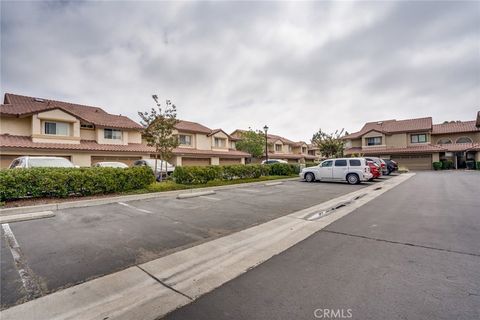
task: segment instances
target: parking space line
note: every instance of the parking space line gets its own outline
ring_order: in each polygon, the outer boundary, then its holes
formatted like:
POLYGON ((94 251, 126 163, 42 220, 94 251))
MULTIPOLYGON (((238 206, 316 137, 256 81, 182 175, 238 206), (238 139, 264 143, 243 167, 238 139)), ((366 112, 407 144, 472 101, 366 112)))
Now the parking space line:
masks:
POLYGON ((153 213, 151 211, 139 208, 136 207, 126 203, 122 202, 118 202, 118 204, 122 205, 129 208, 136 210, 140 212, 147 213, 151 213, 149 214, 153 213))
POLYGON ((200 198, 201 198, 214 201, 220 201, 223 199, 213 197, 205 196, 200 196, 200 198))
POLYGON ((251 189, 240 188, 236 191, 242 191, 246 192, 259 193, 260 191, 261 190, 251 189))
POLYGON ((24 256, 20 247, 8 223, 6 223, 1 225, 9 248, 13 257, 14 262, 18 273, 26 292, 29 299, 33 299, 42 295, 41 287, 37 282, 35 277, 30 269, 26 263, 24 256))

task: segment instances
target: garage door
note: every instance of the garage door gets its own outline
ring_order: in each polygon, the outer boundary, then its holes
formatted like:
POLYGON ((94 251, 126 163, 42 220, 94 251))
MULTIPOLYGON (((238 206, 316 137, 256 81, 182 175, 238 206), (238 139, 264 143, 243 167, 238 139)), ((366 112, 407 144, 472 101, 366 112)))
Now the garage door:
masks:
POLYGON ((206 166, 210 165, 210 158, 182 158, 182 165, 185 166, 206 166))
POLYGON ((124 157, 106 156, 92 156, 91 159, 91 164, 93 165, 98 162, 105 162, 103 161, 112 162, 121 162, 127 164, 128 166, 132 166, 134 161, 141 159, 141 157, 124 157))
POLYGON ((403 155, 399 156, 391 155, 391 159, 397 162, 400 167, 405 167, 411 170, 432 170, 432 158, 430 154, 423 154, 419 155, 415 154, 416 155, 403 155))
POLYGON ((230 165, 241 164, 241 159, 234 159, 224 158, 220 158, 219 164, 222 165, 230 165))

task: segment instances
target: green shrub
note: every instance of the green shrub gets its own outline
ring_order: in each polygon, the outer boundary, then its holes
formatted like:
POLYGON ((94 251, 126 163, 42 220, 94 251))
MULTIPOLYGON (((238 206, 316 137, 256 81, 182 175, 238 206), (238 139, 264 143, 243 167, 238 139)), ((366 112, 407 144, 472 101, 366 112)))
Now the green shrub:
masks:
POLYGON ((480 170, 480 161, 477 161, 476 164, 476 169, 479 170, 480 170))
POLYGON ((451 169, 455 168, 454 167, 453 161, 451 160, 443 160, 442 163, 442 169, 446 170, 451 169))
POLYGON ((442 162, 433 162, 433 166, 434 170, 438 170, 442 169, 442 162))
POLYGON ((320 164, 316 163, 305 163, 305 167, 310 167, 317 166, 320 164))
POLYGON ((209 166, 198 167, 200 166, 180 166, 175 169, 173 176, 176 183, 183 184, 204 184, 210 181, 217 180, 224 180, 247 179, 258 178, 263 176, 274 175, 286 176, 298 173, 300 169, 298 165, 288 164, 275 164, 271 165, 251 164, 246 165, 209 166))
POLYGON ((67 197, 72 195, 83 196, 98 194, 104 194, 127 191, 144 188, 154 181, 154 176, 152 171, 149 167, 117 168, 37 168, 2 170, 0 172, 0 201, 18 199, 28 197, 67 197))

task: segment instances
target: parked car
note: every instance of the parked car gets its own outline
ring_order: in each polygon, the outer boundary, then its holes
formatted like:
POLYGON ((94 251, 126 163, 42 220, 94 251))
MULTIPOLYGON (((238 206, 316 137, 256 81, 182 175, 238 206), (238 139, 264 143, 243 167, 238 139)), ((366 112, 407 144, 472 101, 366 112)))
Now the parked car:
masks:
POLYGON ((94 164, 94 167, 102 167, 119 168, 128 168, 128 165, 124 164, 126 163, 118 162, 98 162, 94 164))
POLYGON ((269 164, 282 163, 286 163, 284 164, 288 163, 287 161, 278 159, 271 159, 267 160, 263 160, 261 164, 269 164))
POLYGON ((372 177, 370 180, 370 181, 381 176, 382 175, 381 172, 380 167, 375 162, 371 161, 367 161, 367 165, 368 164, 370 168, 370 172, 371 172, 373 176, 372 177))
POLYGON ((77 167, 67 159, 62 157, 35 156, 23 156, 13 160, 10 165, 8 169, 21 168, 48 167, 65 168, 70 168, 77 167))
POLYGON ((389 175, 393 172, 398 171, 398 166, 397 162, 389 159, 382 159, 386 162, 387 170, 387 175, 389 175))
POLYGON ((142 159, 140 160, 136 160, 133 165, 134 166, 148 166, 154 171, 157 182, 160 178, 160 176, 167 176, 171 175, 174 171, 175 170, 175 166, 165 161, 159 160, 157 160, 157 166, 155 169, 155 159, 142 159))
POLYGON ((377 164, 381 170, 380 171, 382 175, 387 173, 386 165, 385 161, 377 157, 367 157, 365 158, 367 161, 371 161, 377 164))
POLYGON ((329 159, 322 161, 319 165, 302 169, 300 173, 300 178, 304 179, 308 182, 312 182, 318 180, 323 181, 327 180, 332 181, 346 181, 350 184, 357 184, 361 182, 370 180, 373 176, 370 170, 370 168, 365 158, 339 158, 337 159, 329 159))

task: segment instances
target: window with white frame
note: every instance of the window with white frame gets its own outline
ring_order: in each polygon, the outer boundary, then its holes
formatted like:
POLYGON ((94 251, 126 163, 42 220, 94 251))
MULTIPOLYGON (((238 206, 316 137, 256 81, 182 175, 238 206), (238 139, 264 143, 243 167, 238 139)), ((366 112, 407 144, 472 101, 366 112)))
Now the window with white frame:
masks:
POLYGON ((457 143, 472 143, 472 139, 471 139, 468 137, 461 137, 457 139, 456 142, 457 143))
POLYGON ((226 139, 222 138, 219 138, 215 137, 214 139, 214 143, 215 147, 221 148, 225 148, 226 146, 226 139))
POLYGON ((411 137, 411 143, 423 143, 427 142, 427 135, 425 134, 413 134, 409 137, 411 137))
POLYGON ((192 142, 192 136, 190 135, 179 135, 179 143, 180 145, 184 145, 191 146, 192 142))
POLYGON ((122 140, 122 132, 121 130, 105 128, 104 131, 104 139, 113 140, 122 140))
POLYGON ((68 123, 58 122, 54 122, 46 121, 44 124, 44 134, 49 135, 69 136, 69 132, 70 124, 68 123))

